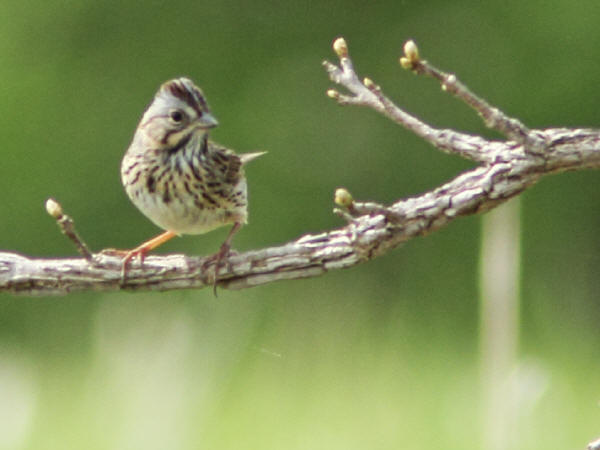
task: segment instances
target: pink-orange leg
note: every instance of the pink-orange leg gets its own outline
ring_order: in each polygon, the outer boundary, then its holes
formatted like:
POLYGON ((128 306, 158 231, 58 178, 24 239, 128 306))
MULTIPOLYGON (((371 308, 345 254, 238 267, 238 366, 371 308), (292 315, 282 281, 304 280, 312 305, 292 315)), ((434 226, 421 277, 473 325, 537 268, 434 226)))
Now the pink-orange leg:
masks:
POLYGON ((138 257, 140 258, 140 263, 142 265, 146 254, 176 236, 178 235, 172 231, 165 231, 159 235, 143 243, 137 247, 129 251, 127 251, 122 261, 122 280, 126 279, 125 278, 128 264, 133 258, 138 257))

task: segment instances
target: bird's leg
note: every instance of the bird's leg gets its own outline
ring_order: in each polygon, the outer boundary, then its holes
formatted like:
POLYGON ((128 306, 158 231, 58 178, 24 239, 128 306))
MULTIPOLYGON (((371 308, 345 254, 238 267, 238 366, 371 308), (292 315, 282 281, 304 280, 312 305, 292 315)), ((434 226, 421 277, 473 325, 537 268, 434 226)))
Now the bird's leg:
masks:
POLYGON ((219 270, 222 260, 230 254, 231 247, 231 243, 234 236, 239 230, 242 226, 242 222, 235 222, 233 226, 229 232, 225 240, 217 253, 210 257, 208 259, 204 264, 209 263, 213 261, 215 262, 214 277, 213 287, 213 291, 216 297, 216 293, 218 274, 219 270))
POLYGON ((132 250, 126 251, 122 261, 121 278, 123 282, 125 280, 128 264, 133 258, 138 257, 140 258, 140 265, 143 265, 145 254, 178 235, 172 231, 165 231, 159 235, 141 244, 132 250))

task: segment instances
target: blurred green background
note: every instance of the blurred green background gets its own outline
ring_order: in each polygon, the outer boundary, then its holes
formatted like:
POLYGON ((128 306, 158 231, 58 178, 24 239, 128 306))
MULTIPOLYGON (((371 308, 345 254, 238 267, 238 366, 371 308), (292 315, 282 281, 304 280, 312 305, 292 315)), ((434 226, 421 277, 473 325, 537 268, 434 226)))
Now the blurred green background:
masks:
MULTIPOLYGON (((307 232, 316 232, 343 225, 331 212, 334 188, 345 185, 358 199, 388 202, 431 189, 471 166, 469 162, 443 154, 369 109, 339 107, 324 94, 331 86, 320 64, 323 59, 335 60, 330 44, 337 35, 346 37, 359 75, 372 77, 398 104, 434 125, 495 137, 467 107, 440 91, 438 83, 403 72, 397 63, 404 40, 415 38, 423 56, 441 68, 456 73, 472 90, 532 127, 597 127, 600 72, 600 3, 594 0, 477 1, 306 1, 290 2, 3 0, 0 4, 0 133, 2 137, 0 249, 41 256, 71 256, 75 251, 43 209, 45 198, 55 196, 75 219, 79 230, 93 249, 132 247, 159 231, 127 200, 120 183, 119 164, 140 117, 161 82, 185 74, 202 86, 220 125, 212 134, 215 140, 240 151, 267 150, 269 154, 249 167, 250 223, 236 237, 235 248, 245 250, 283 243, 307 232)), ((483 438, 478 305, 478 265, 481 217, 464 218, 427 238, 415 240, 368 264, 315 279, 279 283, 213 297, 210 290, 153 294, 79 294, 61 298, 0 297, 0 449, 318 449, 479 448, 483 438)), ((579 172, 546 178, 522 196, 522 294, 519 359, 532 369, 535 398, 520 409, 514 448, 545 449, 582 448, 600 433, 600 276, 600 192, 597 172, 579 172)), ((203 236, 177 238, 160 251, 211 254, 228 233, 224 228, 203 236)))

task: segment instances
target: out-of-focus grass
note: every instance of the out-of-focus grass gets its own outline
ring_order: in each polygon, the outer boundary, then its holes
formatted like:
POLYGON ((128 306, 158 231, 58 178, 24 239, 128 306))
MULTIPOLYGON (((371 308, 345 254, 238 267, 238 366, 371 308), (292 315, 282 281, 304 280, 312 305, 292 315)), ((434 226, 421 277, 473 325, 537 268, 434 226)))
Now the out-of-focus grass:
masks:
MULTIPOLYGON (((89 350, 75 359, 55 348, 35 357, 20 354, 15 346, 0 352, 1 380, 5 393, 1 414, 23 422, 21 428, 3 420, 4 443, 11 434, 21 433, 24 444, 13 448, 264 448, 381 448, 420 447, 477 448, 480 437, 480 401, 477 353, 473 345, 456 344, 451 331, 425 333, 418 324, 402 321, 371 321, 365 312, 364 293, 344 295, 343 301, 315 295, 308 299, 299 292, 286 298, 262 299, 257 289, 245 298, 226 298, 206 301, 191 293, 169 297, 158 295, 112 295, 100 298, 89 331, 89 350)), ((581 361, 563 351, 552 351, 552 341, 545 350, 529 357, 513 381, 521 399, 518 441, 528 448, 565 448, 572 442, 586 439, 596 423, 596 384, 579 382, 583 378, 593 377, 594 361, 581 361)), ((398 298, 402 301, 418 302, 418 298, 398 298)))

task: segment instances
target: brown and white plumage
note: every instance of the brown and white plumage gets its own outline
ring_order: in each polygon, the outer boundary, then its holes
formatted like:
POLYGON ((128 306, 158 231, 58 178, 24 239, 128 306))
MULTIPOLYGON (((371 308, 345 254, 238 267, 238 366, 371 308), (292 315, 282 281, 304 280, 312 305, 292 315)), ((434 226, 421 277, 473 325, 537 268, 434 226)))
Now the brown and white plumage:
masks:
POLYGON ((137 255, 143 256, 146 252, 178 234, 201 234, 227 224, 233 224, 232 232, 221 248, 219 260, 229 249, 231 237, 247 220, 247 187, 243 165, 264 153, 237 154, 233 151, 213 142, 208 139, 208 130, 218 124, 212 115, 201 90, 188 78, 179 78, 167 82, 162 85, 140 121, 132 142, 123 159, 121 167, 121 178, 127 194, 134 204, 154 223, 167 231, 161 235, 129 252, 125 259, 124 264, 137 255))

